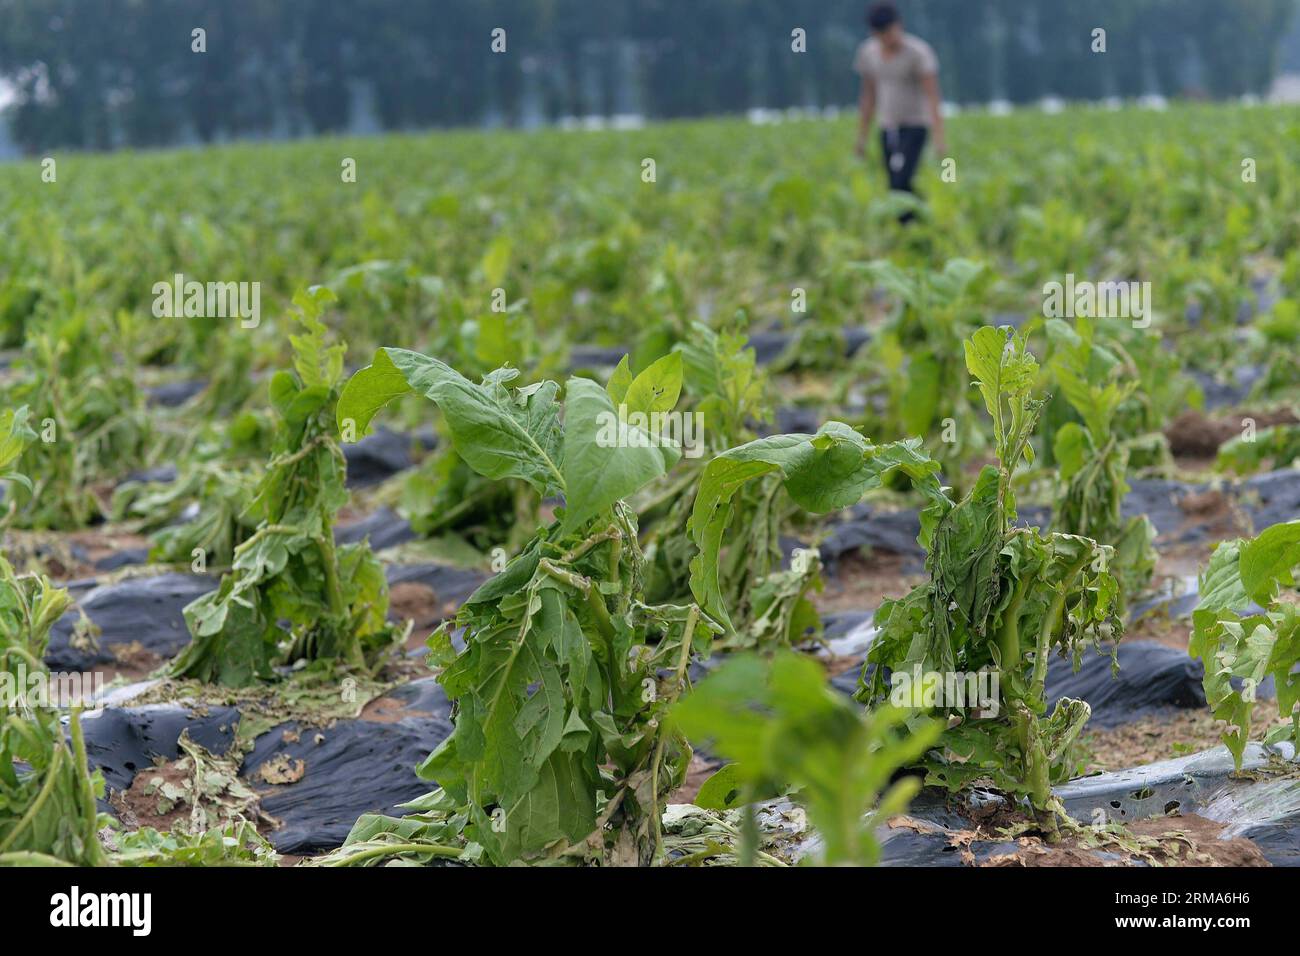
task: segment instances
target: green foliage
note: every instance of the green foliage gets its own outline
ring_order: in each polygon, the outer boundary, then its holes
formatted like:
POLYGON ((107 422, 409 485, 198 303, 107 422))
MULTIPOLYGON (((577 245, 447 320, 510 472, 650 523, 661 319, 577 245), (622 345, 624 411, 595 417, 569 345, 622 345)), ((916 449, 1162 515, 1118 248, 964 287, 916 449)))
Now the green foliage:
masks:
MULTIPOLYGON (((71 603, 66 591, 55 587, 42 575, 16 575, 8 561, 0 554, 0 675, 12 678, 20 665, 33 674, 44 672, 43 658, 47 648, 50 629, 71 603)), ((15 464, 35 435, 28 425, 28 408, 0 412, 0 481, 5 482, 4 491, 11 492, 13 481, 30 488, 29 480, 15 469, 15 464)), ((12 695, 22 696, 26 686, 20 683, 18 687, 8 684, 4 689, 12 695)), ((0 773, 8 766, 0 760, 0 773)))
POLYGON ((182 463, 173 481, 127 480, 114 489, 111 512, 115 521, 122 521, 135 531, 150 532, 152 543, 149 556, 151 562, 189 566, 199 571, 230 567, 235 548, 255 532, 259 521, 249 510, 257 482, 256 471, 272 452, 273 429, 270 411, 244 411, 214 424, 180 456, 182 463))
POLYGON ((239 820, 193 834, 173 831, 162 832, 150 827, 114 834, 111 838, 113 847, 111 853, 112 862, 117 865, 143 867, 182 866, 278 866, 279 856, 251 821, 239 820))
MULTIPOLYGON (((472 379, 504 363, 523 369, 527 380, 557 376, 573 346, 633 345, 632 369, 697 342, 694 320, 722 329, 740 312, 765 332, 781 326, 826 349, 800 357, 817 374, 780 382, 802 404, 829 381, 848 381, 828 417, 863 424, 866 435, 921 435, 961 494, 971 460, 984 453, 955 344, 990 313, 1032 308, 1044 280, 1060 276, 1036 260, 1062 257, 1077 274, 1153 276, 1161 309, 1155 330, 1110 323, 1097 334, 1142 384, 1119 414, 1125 439, 1160 428, 1190 400, 1184 367, 1225 375, 1227 361, 1285 360, 1288 317, 1279 301, 1265 336, 1233 322, 1257 263, 1283 257, 1295 244, 1293 183, 1265 175, 1246 193, 1218 176, 1211 136, 1253 143, 1262 170, 1284 163, 1294 124, 1283 109, 1240 110, 1183 103, 1164 114, 1142 113, 1139 136, 1130 112, 964 116, 949 125, 955 149, 997 141, 1008 162, 963 179, 961 190, 937 190, 934 167, 921 171, 928 219, 900 243, 896 229, 863 228, 862 214, 883 191, 879 169, 858 166, 844 146, 852 119, 806 124, 793 145, 786 129, 727 120, 676 127, 672 187, 629 191, 621 162, 632 145, 650 156, 662 132, 656 129, 580 138, 555 129, 524 138, 469 132, 358 141, 348 151, 368 171, 359 190, 339 190, 311 143, 76 158, 49 190, 29 190, 41 170, 30 162, 0 169, 0 333, 23 350, 6 379, 7 404, 29 403, 37 427, 56 419, 59 439, 30 452, 47 461, 28 471, 45 488, 34 499, 20 493, 20 526, 72 528, 99 520, 108 489, 133 469, 174 462, 183 479, 202 433, 262 397, 247 394, 278 362, 286 331, 278 317, 305 277, 324 277, 339 296, 336 321, 356 349, 396 340, 450 363, 472 379), (192 279, 254 275, 261 281, 265 321, 243 330, 235 319, 158 320, 149 315, 151 285, 182 264, 192 279), (857 264, 887 257, 905 281, 887 298, 903 307, 878 323, 872 291, 895 288, 857 264), (207 379, 207 390, 178 408, 152 406, 151 385, 207 379), (1032 210, 1061 235, 1040 258, 1026 212, 1032 210), (845 329, 867 326, 873 334, 854 365, 844 360, 845 329), (946 282, 975 260, 992 264, 949 302, 946 282), (57 364, 38 356, 38 339, 67 343, 57 364), (504 312, 488 302, 486 275, 501 275, 504 312), (1205 306, 1195 326, 1179 310, 1191 298, 1205 306), (807 312, 791 313, 791 287, 806 291, 807 312), (559 193, 544 169, 569 170, 559 193), (186 216, 156 216, 181 202, 186 216)), ((1049 413, 1040 450, 1049 460, 1055 432, 1049 413)), ((750 438, 736 433, 717 447, 732 447, 750 438)), ((1293 287, 1290 258, 1280 291, 1293 287)))
POLYGON ((538 525, 540 497, 532 487, 518 480, 493 480, 478 474, 452 449, 443 449, 425 458, 418 467, 402 477, 397 502, 399 512, 411 522, 414 532, 432 540, 440 553, 453 561, 468 550, 478 564, 495 548, 502 547, 509 553, 517 552, 538 525))
MULTIPOLYGON (((1129 591, 1144 539, 1114 517, 1125 475, 1168 462, 1157 430, 1197 397, 1185 370, 1228 379, 1240 363, 1270 363, 1258 394, 1296 393, 1297 186, 1285 169, 1298 129, 1287 110, 1178 104, 1166 112, 965 116, 949 125, 954 154, 993 141, 1006 161, 962 171, 961 189, 936 188, 934 168, 921 171, 926 215, 903 234, 877 168, 853 165, 850 118, 768 127, 729 120, 583 137, 543 129, 528 137, 462 132, 352 142, 363 183, 343 192, 313 143, 60 158, 58 183, 42 184, 32 162, 0 171, 0 339, 21 351, 3 373, 4 405, 30 405, 29 425, 53 438, 27 450, 34 495, 14 479, 5 498, 17 526, 84 530, 100 521, 110 488, 135 469, 174 462, 180 476, 171 487, 118 485, 115 516, 153 536, 152 560, 185 563, 202 547, 212 568, 238 564, 192 624, 207 629, 182 663, 236 684, 324 654, 317 676, 371 665, 386 641, 380 569, 364 549, 329 549, 343 486, 331 418, 337 359, 327 342, 300 336, 297 366, 275 378, 274 436, 257 413, 286 341, 282 307, 304 276, 325 276, 339 296, 329 320, 368 355, 378 341, 402 341, 463 373, 443 372, 387 350, 370 371, 383 383, 383 360, 399 372, 393 395, 419 390, 456 411, 434 426, 444 443, 404 484, 400 510, 438 543, 546 557, 573 582, 537 570, 469 622, 489 634, 504 606, 537 653, 558 594, 593 649, 601 639, 593 588, 633 648, 674 641, 684 619, 655 624, 639 606, 724 607, 732 628, 712 643, 770 653, 815 630, 808 597, 817 584, 816 556, 781 571, 780 535, 804 531, 803 506, 837 507, 882 484, 921 495, 931 586, 881 611, 881 656, 995 670, 1007 688, 1018 674, 1028 715, 947 713, 956 723, 924 763, 951 786, 968 770, 1041 795, 1039 767, 1064 776, 1084 706, 1040 713, 1034 689, 1044 625, 1060 622, 1046 645, 1070 653, 1114 633, 1098 609, 1129 591), (1056 528, 1092 539, 1011 531, 1011 472, 1030 449, 1016 399, 988 386, 1003 463, 996 476, 969 468, 993 446, 956 345, 991 313, 1037 311, 1042 283, 1065 269, 1094 278, 1153 277, 1156 326, 1097 323, 1088 355, 1058 335, 1040 384, 1081 357, 1077 407, 1063 386, 1038 420, 1037 451, 1065 479, 1056 528), (255 276, 263 281, 266 320, 255 330, 224 321, 150 319, 148 289, 182 263, 192 277, 255 276), (584 441, 580 424, 627 403, 651 410, 680 389, 679 406, 705 415, 707 457, 673 464, 675 449, 584 441), (876 446, 829 425, 818 434, 755 441, 772 393, 797 404, 843 402, 825 417, 863 423, 862 435, 921 435, 957 490, 945 492, 916 447, 876 446), (633 351, 601 395, 604 372, 571 384, 563 426, 555 377, 571 353, 632 342, 633 351), (768 382, 728 316, 755 330, 796 332, 777 365, 807 371, 768 382), (1256 274, 1285 258, 1271 315, 1237 324, 1256 274), (1249 143, 1262 175, 1247 191, 1223 173, 1222 141, 1249 143), (655 188, 628 176, 627 156, 653 155, 670 131, 674 158, 655 188), (208 388, 177 408, 156 405, 152 386, 204 379, 208 388), (538 502, 563 496, 559 522, 537 535, 538 502), (845 361, 846 329, 872 333, 856 360, 845 361), (614 526, 622 543, 604 539, 570 561, 566 554, 614 526), (935 443, 950 417, 957 443, 935 443), (1121 579, 1119 596, 1096 566, 1121 579), (633 524, 646 554, 634 558, 633 524)), ((390 854, 382 825, 356 835, 369 860, 494 859, 465 836, 471 817, 444 791, 450 809, 425 806, 406 821, 451 850, 390 854)), ((613 858, 624 833, 641 851, 652 787, 578 854, 613 858)), ((1234 468, 1290 459, 1281 430, 1224 449, 1234 468)), ((640 765, 595 757, 575 779, 631 777, 640 765)), ((1002 375, 1003 338, 982 331, 972 357, 1002 375)), ((619 733, 647 733, 654 709, 611 717, 619 733)), ((1255 674, 1258 627, 1230 666, 1255 674)), ((389 412, 406 427, 429 406, 406 401, 389 412)), ((670 740, 659 768, 671 780, 681 753, 670 740)), ((951 22, 978 27, 980 13, 965 3, 951 22)), ((536 832, 561 826, 539 803, 536 832)), ((565 700, 588 726, 593 702, 565 700)), ((498 841, 502 860, 527 840, 498 841)))
MULTIPOLYGON (((647 558, 646 593, 651 599, 677 602, 690 599, 690 563, 698 552, 688 527, 698 485, 710 458, 722 450, 755 438, 751 425, 768 421, 771 415, 768 378, 757 366, 754 353, 741 333, 717 333, 700 323, 692 323, 689 338, 674 347, 684 363, 689 410, 703 425, 702 445, 696 457, 686 458, 672 474, 651 484, 633 500, 642 524, 642 538, 647 558)), ((727 646, 771 650, 821 632, 821 621, 807 595, 822 588, 820 561, 812 550, 783 571, 781 538, 799 513, 775 475, 745 485, 733 500, 733 540, 720 556, 719 581, 726 603, 737 624, 723 643, 727 646)), ((628 374, 625 364, 614 375, 628 374)))
POLYGON ((637 590, 641 557, 635 545, 635 519, 620 507, 612 524, 582 540, 569 536, 550 541, 546 533, 467 602, 455 622, 466 629, 466 650, 456 655, 447 624, 432 636, 433 661, 446 667, 439 679, 457 706, 456 730, 420 768, 421 776, 439 782, 466 814, 465 838, 483 847, 485 858, 495 864, 567 856, 625 865, 653 863, 661 851, 658 820, 664 796, 682 783, 690 751, 681 738, 660 726, 665 709, 682 688, 693 645, 706 651, 711 636, 695 608, 641 605, 637 590))
MULTIPOLYGON (((352 376, 339 399, 337 418, 342 432, 363 436, 374 414, 391 400, 412 390, 421 392, 440 407, 455 452, 476 472, 491 479, 521 479, 542 495, 564 494, 566 501, 561 531, 570 533, 676 464, 679 450, 619 416, 610 393, 592 381, 576 376, 569 380, 566 391, 564 428, 560 427, 557 383, 545 381, 518 389, 509 385, 520 374, 512 368, 497 369, 476 385, 440 361, 407 350, 388 348, 378 350, 372 364, 352 376)), ((680 388, 680 365, 654 371, 663 375, 657 389, 675 396, 680 388)), ((650 412, 652 405, 636 405, 634 396, 624 402, 630 412, 650 412)))
POLYGON ((935 712, 950 719, 937 748, 923 760, 928 782, 956 789, 983 778, 1008 792, 1028 795, 1050 832, 1055 827, 1050 783, 1069 777, 1074 769, 1069 750, 1091 711, 1084 701, 1062 700, 1048 716, 1044 686, 1050 654, 1071 655, 1077 668, 1084 648, 1122 637, 1122 624, 1116 612, 1118 584, 1106 568, 1113 551, 1085 537, 1014 527, 1016 508, 1010 480, 1017 465, 1029 457, 1029 441, 1041 403, 1031 397, 1038 364, 1011 328, 979 330, 966 345, 967 363, 993 419, 999 466, 985 466, 971 491, 956 504, 936 496, 922 518, 928 580, 900 600, 884 602, 874 618, 879 631, 864 668, 859 697, 877 706, 892 698, 891 675, 994 675, 999 700, 970 702, 910 700, 915 721, 935 712))
POLYGON ((353 826, 341 847, 332 853, 312 861, 308 865, 334 866, 387 865, 416 866, 440 863, 476 864, 484 861, 482 847, 466 842, 462 831, 468 819, 445 790, 439 789, 399 807, 409 812, 399 818, 370 813, 362 815, 353 826))
POLYGON ((90 773, 80 723, 75 711, 70 721, 71 743, 66 742, 57 712, 41 709, 28 718, 16 713, 7 714, 0 725, 0 865, 103 865, 106 859, 96 833, 101 823, 95 799, 104 795, 103 779, 98 772, 90 773), (29 768, 20 772, 13 762, 21 761, 29 768))
POLYGON ((1123 498, 1129 489, 1126 479, 1130 446, 1117 431, 1114 423, 1121 406, 1137 389, 1136 381, 1120 382, 1125 370, 1120 359, 1094 340, 1093 325, 1086 319, 1079 319, 1075 329, 1055 318, 1046 324, 1053 353, 1051 370, 1066 400, 1083 421, 1067 423, 1056 431, 1053 450, 1061 484, 1053 509, 1053 524, 1059 531, 1092 539, 1115 550, 1110 570, 1121 584, 1121 597, 1126 601, 1140 594, 1149 583, 1154 572, 1157 555, 1154 548, 1155 530, 1145 514, 1126 519, 1122 513, 1123 498))
POLYGON ((365 542, 337 547, 333 534, 334 517, 347 500, 344 459, 334 436, 334 412, 342 370, 344 345, 326 345, 326 328, 318 316, 332 297, 325 289, 297 296, 303 333, 291 336, 294 353, 293 371, 278 371, 270 381, 270 397, 278 418, 272 457, 254 490, 246 511, 258 529, 234 549, 232 566, 217 589, 189 604, 184 613, 193 641, 170 665, 171 675, 237 686, 273 677, 276 664, 332 658, 355 670, 369 667, 401 634, 386 621, 388 598, 384 570, 365 542))
POLYGON ((873 830, 878 824, 903 811, 921 783, 914 775, 890 782, 899 768, 915 762, 936 740, 941 726, 935 721, 903 728, 904 713, 889 707, 863 712, 827 685, 824 672, 816 661, 785 650, 769 660, 742 654, 727 661, 673 708, 672 719, 691 738, 732 760, 700 788, 699 803, 723 808, 768 799, 792 790, 820 838, 819 862, 828 865, 873 865, 880 856, 873 830))
MULTIPOLYGON (((822 621, 810 594, 822 591, 821 562, 817 549, 795 549, 788 569, 772 570, 761 577, 751 578, 748 587, 740 587, 740 601, 727 606, 743 608, 742 624, 719 644, 730 649, 748 649, 769 653, 778 648, 788 648, 805 640, 820 640, 823 629, 822 621)), ((732 548, 731 555, 744 549, 732 548)))
MULTIPOLYGON (((0 695, 5 699, 7 714, 0 719, 0 865, 23 862, 31 854, 35 860, 57 860, 78 865, 101 865, 105 859, 96 835, 99 821, 95 798, 103 795, 103 782, 98 773, 90 774, 77 713, 71 716, 71 745, 65 741, 63 727, 53 701, 26 697, 35 679, 49 677, 42 660, 51 628, 72 603, 66 591, 55 587, 42 576, 16 576, 7 560, 0 556, 0 695), (14 763, 21 760, 29 769, 22 770, 14 763)), ((48 680, 36 685, 40 694, 50 693, 48 680)))
POLYGON ((381 821, 356 838, 366 859, 416 853, 411 838, 438 839, 432 856, 469 854, 487 863, 578 861, 647 866, 662 854, 660 819, 663 797, 683 781, 690 747, 662 721, 668 707, 684 686, 692 650, 707 650, 712 631, 695 607, 643 603, 643 565, 635 515, 621 500, 669 469, 679 453, 616 414, 615 401, 635 412, 671 409, 681 388, 681 361, 673 356, 632 377, 622 368, 607 390, 582 377, 569 379, 562 408, 553 381, 512 389, 513 369, 497 369, 476 385, 443 363, 405 350, 381 349, 372 365, 351 377, 338 406, 340 428, 361 433, 384 403, 413 388, 437 403, 457 454, 485 478, 523 480, 542 494, 563 493, 566 504, 499 575, 486 582, 430 639, 433 662, 443 668, 439 680, 455 704, 455 732, 421 765, 420 774, 441 784, 428 821, 381 821), (463 628, 464 650, 455 650, 452 627, 463 628))
POLYGON ((807 511, 820 514, 852 505, 894 473, 906 474, 929 497, 943 498, 936 476, 938 465, 926 457, 917 439, 876 446, 844 423, 828 422, 815 435, 791 434, 759 439, 722 453, 705 466, 688 526, 699 553, 691 562, 691 587, 697 601, 706 612, 724 624, 730 633, 734 629, 720 581, 722 541, 730 524, 736 495, 748 482, 775 474, 792 500, 807 511))
MULTIPOLYGON (((100 774, 90 774, 78 715, 74 710, 70 720, 71 745, 66 740, 43 661, 51 628, 72 602, 67 593, 39 575, 16 575, 7 560, 0 555, 0 702, 6 711, 0 719, 0 865, 101 865, 106 859, 97 837, 99 818, 95 800, 104 793, 100 774)), ((12 468, 33 434, 26 425, 27 408, 0 415, 0 479, 26 483, 12 468)))
POLYGON ((113 349, 113 343, 132 341, 130 320, 120 315, 113 323, 95 323, 79 311, 46 321, 31 331, 4 391, 9 403, 31 406, 33 426, 41 433, 28 452, 28 473, 34 477, 26 494, 18 496, 17 520, 22 526, 39 529, 77 529, 104 515, 107 509, 98 492, 100 484, 123 471, 145 464, 152 428, 132 360, 113 349))
POLYGON ((1234 438, 1220 446, 1215 463, 1216 470, 1231 472, 1237 475, 1248 475, 1258 472, 1266 463, 1275 468, 1283 468, 1293 465, 1300 457, 1300 425, 1290 424, 1281 424, 1262 428, 1249 437, 1241 436, 1234 438))
POLYGON ((886 412, 877 427, 887 433, 923 436, 930 455, 954 464, 982 450, 983 432, 968 426, 975 416, 966 382, 959 344, 979 326, 983 312, 987 271, 980 263, 958 258, 945 262, 942 269, 904 268, 886 259, 860 265, 859 270, 897 303, 894 312, 864 350, 858 364, 875 373, 868 379, 881 394, 886 412), (954 423, 950 434, 944 435, 944 420, 954 423))
POLYGON ((0 481, 9 482, 17 482, 30 490, 32 486, 27 477, 12 469, 15 463, 26 447, 36 436, 29 423, 30 413, 28 407, 24 406, 17 409, 5 409, 0 415, 0 481))
MULTIPOLYGON (((1035 456, 1029 440, 1043 402, 1030 398, 1039 366, 1022 337, 1009 327, 995 328, 985 325, 963 343, 967 371, 973 376, 986 408, 993 421, 996 456, 1009 476, 1022 460, 1031 465, 1035 456)), ((1013 502, 1006 502, 1008 507, 1013 507, 1013 502)))
POLYGON ((1229 541, 1218 545, 1200 581, 1200 601, 1193 615, 1193 630, 1188 654, 1203 661, 1205 695, 1215 717, 1229 723, 1222 737, 1239 770, 1250 733, 1258 685, 1270 675, 1274 680, 1279 716, 1291 722, 1277 726, 1264 737, 1267 744, 1286 740, 1300 747, 1300 675, 1292 672, 1300 661, 1300 613, 1293 602, 1282 599, 1282 589, 1295 587, 1294 570, 1300 563, 1300 522, 1295 521, 1272 526, 1253 539, 1229 541))
POLYGON ((136 518, 142 528, 154 529, 149 557, 152 562, 191 565, 201 556, 203 567, 230 567, 236 547, 255 532, 257 523, 248 516, 247 511, 255 482, 250 474, 224 461, 197 462, 174 481, 120 488, 115 496, 115 510, 136 518), (186 516, 191 506, 195 512, 191 518, 186 516))
POLYGON ((770 383, 766 374, 758 367, 754 350, 749 346, 745 335, 738 331, 715 331, 702 323, 694 322, 690 324, 688 337, 674 347, 684 363, 684 391, 694 399, 693 410, 702 415, 709 452, 715 453, 751 437, 752 426, 771 420, 770 383))

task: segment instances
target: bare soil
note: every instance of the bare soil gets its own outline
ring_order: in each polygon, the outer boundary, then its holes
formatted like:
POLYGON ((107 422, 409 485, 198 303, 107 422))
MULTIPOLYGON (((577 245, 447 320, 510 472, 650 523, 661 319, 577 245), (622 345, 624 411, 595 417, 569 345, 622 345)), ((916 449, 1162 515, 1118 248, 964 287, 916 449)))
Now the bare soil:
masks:
MULTIPOLYGON (((1215 719, 1208 708, 1171 711, 1147 717, 1107 730, 1085 730, 1080 742, 1087 756, 1087 772, 1113 771, 1177 757, 1189 752, 1206 750, 1220 745, 1223 723, 1215 719)), ((1276 701, 1260 700, 1255 705, 1252 715, 1251 740, 1260 740, 1283 719, 1279 718, 1276 701)))
POLYGON ((902 598, 914 587, 926 579, 924 573, 908 573, 902 569, 915 561, 892 552, 876 551, 865 557, 858 554, 847 554, 838 560, 837 573, 832 577, 828 576, 824 591, 812 599, 821 613, 873 610, 886 598, 902 598))
POLYGON ((409 581, 395 584, 389 589, 390 617, 399 620, 410 620, 415 623, 406 643, 406 650, 413 650, 423 647, 429 632, 444 620, 456 614, 457 606, 455 602, 441 599, 434 589, 421 582, 409 581))
POLYGON ((691 758, 683 784, 667 797, 666 803, 684 803, 693 802, 703 785, 723 764, 719 761, 706 759, 696 752, 691 758))
POLYGON ((115 791, 111 794, 109 802, 117 811, 122 822, 129 830, 149 826, 162 831, 171 830, 179 824, 187 823, 191 814, 190 804, 180 800, 167 812, 160 811, 161 796, 156 788, 149 792, 152 782, 160 778, 166 784, 171 784, 183 789, 189 781, 192 771, 186 767, 178 766, 178 762, 168 762, 157 766, 146 768, 137 772, 129 788, 124 791, 115 791))
POLYGON ((1247 418, 1253 419, 1258 429, 1278 424, 1291 424, 1300 421, 1292 410, 1284 408, 1269 411, 1255 412, 1245 411, 1229 415, 1208 416, 1203 412, 1194 409, 1183 412, 1166 427, 1165 432, 1172 454, 1177 458, 1212 459, 1221 445, 1243 434, 1243 420, 1247 418))
POLYGON ((1147 614, 1127 627, 1123 641, 1149 640, 1154 641, 1179 651, 1186 652, 1190 641, 1191 625, 1189 620, 1171 616, 1159 611, 1147 614))
POLYGON ((360 715, 361 719, 378 723, 395 723, 407 717, 426 717, 431 716, 428 712, 409 707, 397 698, 383 696, 373 699, 366 704, 360 715))

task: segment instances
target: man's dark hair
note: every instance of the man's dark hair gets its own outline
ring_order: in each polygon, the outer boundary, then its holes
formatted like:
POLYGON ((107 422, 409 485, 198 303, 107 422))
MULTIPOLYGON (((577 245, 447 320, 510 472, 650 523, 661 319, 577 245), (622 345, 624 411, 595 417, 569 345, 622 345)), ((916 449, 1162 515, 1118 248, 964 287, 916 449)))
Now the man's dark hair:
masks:
POLYGON ((880 0, 880 2, 873 3, 868 8, 866 16, 867 23, 871 30, 877 32, 885 30, 902 19, 895 4, 886 0, 880 0))

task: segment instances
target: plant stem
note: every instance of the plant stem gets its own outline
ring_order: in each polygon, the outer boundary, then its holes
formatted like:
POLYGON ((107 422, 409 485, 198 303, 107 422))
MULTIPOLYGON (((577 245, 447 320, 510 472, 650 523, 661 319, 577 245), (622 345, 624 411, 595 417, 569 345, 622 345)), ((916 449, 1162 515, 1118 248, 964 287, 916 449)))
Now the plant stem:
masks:
POLYGON ((33 851, 13 851, 5 853, 0 853, 0 866, 70 867, 75 865, 54 856, 33 851))
POLYGON ((1037 641, 1031 690, 1034 700, 1041 700, 1044 692, 1051 639, 1058 629, 1064 609, 1065 602, 1076 577, 1091 556, 1086 552, 1070 569, 1059 587, 1056 594, 1043 619, 1037 641))
POLYGON ((599 544, 611 540, 621 540, 622 533, 618 527, 612 524, 602 531, 592 535, 566 553, 560 560, 563 564, 570 564, 599 544))
POLYGON ((1020 628, 1019 615, 1028 587, 1028 578, 1018 580, 1012 599, 1003 613, 1003 625, 998 637, 998 644, 1001 669, 1008 674, 1018 668, 1021 654, 1020 649, 1020 628))
POLYGON ((756 811, 754 805, 752 787, 747 787, 742 812, 742 822, 739 860, 740 866, 748 868, 756 865, 758 853, 759 834, 756 811))
POLYGON ((83 731, 80 722, 81 706, 75 706, 72 710, 70 718, 70 727, 75 773, 80 775, 82 784, 79 795, 87 832, 82 836, 88 853, 96 865, 104 863, 104 853, 98 839, 97 828, 98 810, 88 768, 88 762, 83 731))
MULTIPOLYGON (((657 729, 657 737, 651 765, 651 782, 653 849, 653 858, 658 860, 663 854, 660 800, 658 781, 658 774, 667 737, 667 729, 661 721, 657 729)), ((682 634, 672 696, 668 703, 670 707, 679 698, 685 682, 693 640, 693 635, 699 619, 699 606, 692 605, 687 615, 682 634)))
POLYGON ((406 853, 424 853, 440 858, 457 859, 464 853, 463 849, 439 844, 404 843, 372 847, 347 857, 331 861, 325 865, 333 867, 349 866, 359 862, 384 856, 406 853))
POLYGON ((19 834, 33 822, 42 807, 54 791, 63 764, 65 751, 57 742, 53 749, 53 755, 50 762, 47 766, 41 788, 31 805, 10 831, 8 835, 0 844, 0 853, 4 852, 16 839, 19 834))
POLYGON ((582 592, 592 610, 598 630, 608 645, 605 650, 609 650, 608 643, 612 641, 615 635, 614 628, 602 595, 589 578, 558 566, 548 558, 541 558, 538 566, 548 574, 582 592))

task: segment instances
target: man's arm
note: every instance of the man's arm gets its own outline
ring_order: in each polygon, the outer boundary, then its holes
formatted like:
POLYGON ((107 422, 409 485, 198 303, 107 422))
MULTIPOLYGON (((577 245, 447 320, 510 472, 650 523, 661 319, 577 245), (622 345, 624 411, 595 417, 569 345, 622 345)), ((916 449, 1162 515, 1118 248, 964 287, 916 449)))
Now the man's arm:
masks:
POLYGON ((931 116, 931 122, 935 152, 942 158, 947 152, 946 136, 941 104, 941 93, 937 73, 929 73, 921 77, 921 84, 926 97, 931 116))
POLYGON ((859 104, 860 124, 855 150, 860 157, 865 155, 866 142, 874 116, 876 95, 874 80, 868 75, 864 73, 861 79, 861 87, 859 104))

